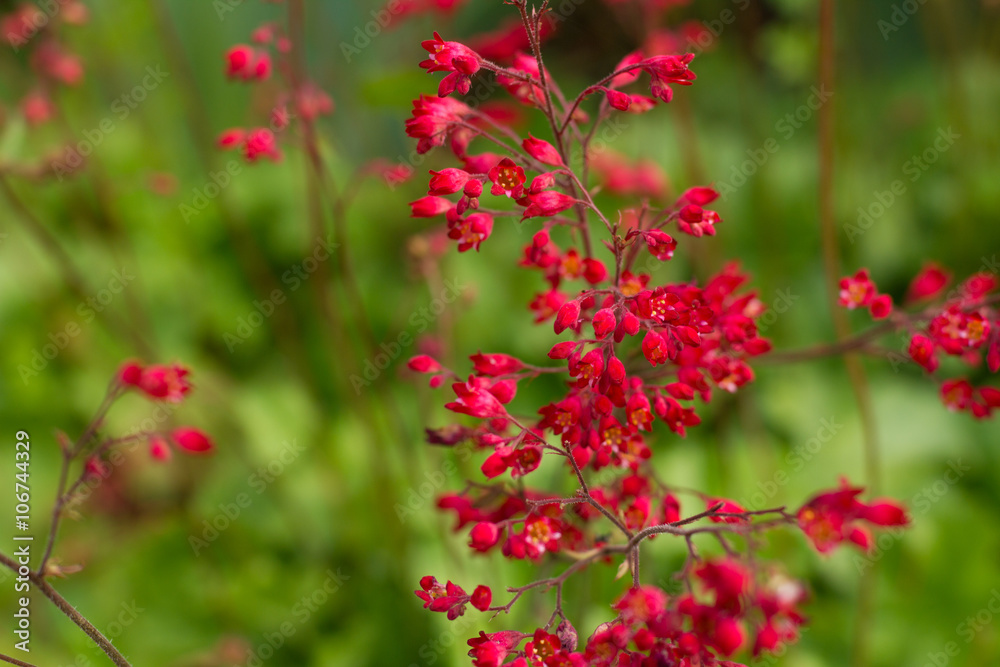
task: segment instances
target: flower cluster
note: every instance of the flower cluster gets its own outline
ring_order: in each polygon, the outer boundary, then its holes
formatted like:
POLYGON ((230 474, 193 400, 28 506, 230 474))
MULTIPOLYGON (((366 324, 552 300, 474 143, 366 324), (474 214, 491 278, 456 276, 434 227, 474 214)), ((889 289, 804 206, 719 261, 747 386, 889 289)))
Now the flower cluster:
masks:
MULTIPOLYGON (((80 26, 88 21, 89 13, 85 4, 79 0, 60 0, 57 11, 53 12, 51 7, 45 9, 32 2, 9 2, 0 7, 0 40, 18 56, 16 62, 25 64, 30 70, 31 88, 17 92, 19 112, 30 129, 51 122, 58 114, 55 92, 62 86, 78 86, 83 79, 85 71, 82 59, 70 49, 63 37, 63 26, 80 26)), ((25 173, 43 175, 53 170, 52 160, 48 159, 25 169, 25 173)), ((13 83, 14 77, 9 75, 7 83, 13 83)), ((65 150, 76 151, 66 146, 65 150)))
POLYGON ((281 75, 283 82, 276 91, 268 90, 267 98, 272 101, 268 124, 247 128, 229 128, 220 133, 216 142, 218 147, 225 150, 239 149, 248 163, 254 163, 263 158, 278 162, 282 157, 277 134, 286 129, 292 120, 297 118, 309 123, 322 115, 333 113, 333 100, 312 82, 300 80, 289 57, 294 45, 280 24, 268 22, 261 25, 252 32, 251 45, 239 44, 231 47, 225 55, 225 74, 230 80, 257 84, 268 82, 275 70, 281 75))
MULTIPOLYGON (((796 638, 806 591, 755 555, 759 533, 782 526, 796 527, 823 554, 846 539, 867 550, 873 544, 867 527, 906 525, 905 510, 893 501, 861 502, 859 489, 847 486, 814 497, 796 514, 777 508, 749 512, 735 502, 672 485, 659 478, 650 461, 667 431, 682 437, 701 422, 701 407, 721 392, 734 393, 754 380, 753 360, 772 349, 756 325, 765 308, 737 264, 730 264, 703 282, 665 282, 655 277, 657 267, 671 260, 684 243, 715 234, 722 217, 711 208, 719 195, 711 186, 692 187, 670 198, 664 175, 649 165, 631 165, 623 156, 592 170, 587 136, 614 113, 643 113, 673 99, 673 86, 693 83, 692 55, 630 53, 608 77, 567 97, 543 64, 539 50, 546 19, 523 0, 507 1, 518 9, 530 54, 511 52, 508 66, 499 65, 469 45, 435 37, 422 45, 430 56, 419 65, 429 72, 445 73, 436 97, 420 96, 405 127, 421 154, 446 145, 458 163, 430 172, 427 194, 409 205, 414 218, 444 218, 444 232, 462 252, 486 246, 495 229, 530 224, 534 233, 518 261, 521 267, 541 274, 543 287, 526 306, 535 322, 551 325, 556 338, 544 362, 493 352, 471 354, 469 373, 450 368, 437 355, 421 354, 408 361, 410 370, 430 376, 430 387, 448 391, 447 410, 473 421, 428 430, 428 442, 480 451, 482 478, 438 499, 438 507, 456 516, 455 531, 467 530, 470 550, 534 562, 567 556, 572 562, 561 574, 507 590, 513 596, 507 604, 490 606, 492 595, 467 595, 461 588, 426 575, 417 594, 429 609, 458 617, 469 601, 482 612, 505 613, 528 591, 557 588, 556 606, 547 624, 529 633, 502 631, 471 638, 469 654, 475 666, 672 665, 733 665, 726 659, 742 651, 773 651, 796 638), (620 576, 631 575, 631 586, 613 607, 616 614, 578 646, 577 632, 563 610, 563 583, 586 566, 617 562, 620 576), (640 582, 641 546, 660 535, 683 537, 690 557, 678 576, 688 593, 674 596, 640 582), (546 116, 552 137, 524 136, 507 120, 517 116, 498 104, 478 107, 456 100, 482 72, 491 72, 516 102, 546 116), (529 416, 515 407, 519 387, 546 374, 565 379, 564 390, 529 416), (644 197, 640 203, 606 216, 586 175, 618 182, 605 195, 644 197), (567 496, 539 486, 539 470, 546 462, 574 482, 575 492, 567 496), (722 543, 727 557, 702 556, 694 538, 710 534, 722 543), (624 91, 643 75, 649 76, 649 94, 624 91), (600 221, 601 244, 592 241, 591 220, 600 221), (684 494, 694 495, 697 509, 681 510, 684 494), (584 159, 583 171, 571 167, 574 148, 584 159), (589 96, 598 96, 596 113, 582 110, 589 96), (728 539, 742 538, 749 553, 741 554, 728 539)), ((869 307, 878 318, 888 316, 892 307, 863 272, 844 285, 850 305, 869 307)))
MULTIPOLYGON (((137 391, 150 400, 180 404, 193 389, 188 377, 190 370, 178 364, 165 365, 161 364, 145 365, 137 361, 128 361, 122 365, 112 386, 111 393, 112 400, 124 392, 131 390, 137 391)), ((161 461, 169 459, 171 455, 170 442, 185 452, 197 454, 207 453, 213 450, 214 446, 209 436, 197 428, 184 426, 175 428, 170 433, 150 432, 141 434, 147 438, 151 457, 161 461)))
MULTIPOLYGON (((952 357, 968 368, 977 368, 984 365, 989 372, 995 374, 1000 370, 1000 312, 997 307, 1000 295, 996 293, 1000 283, 995 274, 983 271, 973 275, 946 294, 953 276, 936 263, 929 263, 912 279, 905 296, 905 304, 917 310, 913 312, 896 314, 891 324, 906 333, 908 339, 907 356, 932 376, 939 371, 942 356, 952 357)), ((974 386, 967 378, 960 376, 943 379, 940 384, 940 399, 949 410, 968 412, 978 419, 990 417, 994 408, 1000 408, 1000 389, 992 386, 974 386)), ((841 281, 840 304, 849 308, 868 307, 876 320, 892 315, 892 301, 889 295, 880 295, 867 270, 861 269, 856 274, 841 281)))

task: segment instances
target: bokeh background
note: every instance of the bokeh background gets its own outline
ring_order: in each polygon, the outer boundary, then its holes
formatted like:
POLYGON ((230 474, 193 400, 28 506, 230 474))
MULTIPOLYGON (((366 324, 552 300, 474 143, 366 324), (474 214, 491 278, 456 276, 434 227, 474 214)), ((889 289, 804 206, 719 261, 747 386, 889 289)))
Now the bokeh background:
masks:
MULTIPOLYGON (((31 432, 34 525, 42 535, 58 473, 55 430, 78 436, 96 408, 110 375, 125 358, 183 362, 192 368, 197 392, 163 423, 193 423, 214 434, 216 455, 157 464, 138 447, 65 523, 56 554, 62 564, 85 567, 56 586, 138 665, 359 665, 417 667, 466 664, 464 639, 483 629, 523 628, 551 608, 551 594, 527 597, 510 617, 488 622, 473 613, 456 625, 422 610, 412 591, 423 574, 501 589, 539 576, 533 567, 470 555, 433 498, 476 474, 480 460, 424 445, 421 428, 447 423, 441 399, 403 369, 418 346, 437 340, 451 360, 482 350, 540 361, 552 340, 550 329, 531 327, 526 307, 539 281, 514 266, 530 232, 504 221, 478 254, 449 251, 439 265, 422 259, 429 222, 410 218, 407 203, 423 194, 426 169, 451 166, 444 154, 417 159, 403 128, 412 98, 438 84, 416 66, 433 29, 454 40, 495 29, 512 11, 498 1, 472 0, 453 16, 421 15, 363 41, 359 36, 381 2, 308 1, 308 63, 312 78, 336 100, 336 112, 319 123, 323 152, 339 190, 350 196, 336 257, 294 289, 280 278, 316 250, 306 204, 306 159, 292 139, 281 163, 245 166, 194 215, 183 215, 233 157, 211 146, 217 132, 267 113, 266 93, 224 80, 223 53, 264 21, 284 21, 284 6, 255 0, 198 2, 88 0, 90 22, 64 34, 87 68, 83 84, 58 92, 62 121, 29 131, 16 104, 33 82, 22 55, 0 52, 0 177, 0 348, 2 352, 0 489, 12 488, 14 431, 31 432), (86 169, 62 181, 24 179, 12 166, 37 162, 66 142, 98 137, 86 169), (417 177, 396 187, 354 174, 376 157, 415 165, 417 177), (122 119, 113 104, 145 77, 148 66, 169 73, 122 119), (81 304, 107 289, 115 271, 135 276, 91 322, 81 304), (80 330, 34 375, 20 370, 73 322, 80 330), (268 318, 253 315, 275 286, 288 297, 268 318), (332 327, 317 304, 321 278, 333 301, 332 327), (227 518, 240 495, 250 502, 227 518), (92 134, 108 118, 114 130, 92 134)), ((1000 7, 995 1, 841 2, 837 36, 836 214, 844 273, 866 265, 882 288, 898 297, 927 258, 961 275, 998 268, 1000 192, 1000 7), (857 221, 898 178, 906 190, 863 228, 857 221), (948 129, 958 137, 923 170, 910 163, 948 129)), ((776 309, 766 332, 780 351, 833 340, 820 259, 816 114, 808 106, 817 82, 817 3, 807 0, 698 0, 672 14, 677 20, 700 19, 718 34, 692 64, 700 79, 671 106, 628 118, 608 148, 662 164, 674 192, 699 183, 730 183, 718 237, 687 241, 662 275, 686 280, 738 259, 753 276, 762 299, 776 309), (771 140, 779 147, 751 169, 741 166, 771 140)), ((915 523, 903 538, 884 539, 875 563, 863 563, 849 548, 822 559, 791 531, 770 536, 766 550, 813 590, 809 629, 779 665, 988 665, 1000 656, 1000 566, 1000 429, 944 410, 932 383, 890 355, 867 360, 883 467, 880 492, 911 502, 915 523), (950 641, 959 654, 941 658, 950 641)), ((759 366, 757 381, 738 397, 718 401, 685 440, 661 432, 656 445, 658 470, 672 482, 743 500, 763 492, 769 505, 795 505, 842 475, 864 482, 862 427, 841 359, 759 366)), ((599 0, 578 0, 547 47, 548 66, 570 91, 608 72, 635 45, 636 25, 620 20, 599 0)), ((32 663, 48 666, 109 664, 82 633, 36 594, 32 663)), ((578 575, 567 589, 568 612, 582 631, 610 618, 605 602, 620 592, 611 566, 578 575)), ((644 559, 644 575, 667 587, 684 554, 660 539, 644 559)), ((150 404, 131 396, 114 409, 105 432, 124 433, 152 415, 150 404)), ((0 629, 14 608, 13 579, 0 572, 0 629)), ((518 397, 524 406, 542 403, 548 387, 537 382, 518 397)), ((13 499, 0 499, 0 526, 12 525, 13 499)), ((528 117, 524 127, 545 138, 546 128, 528 117)), ((3 632, 0 652, 12 653, 13 635, 3 632)), ((902 353, 903 340, 889 337, 885 348, 902 353)))

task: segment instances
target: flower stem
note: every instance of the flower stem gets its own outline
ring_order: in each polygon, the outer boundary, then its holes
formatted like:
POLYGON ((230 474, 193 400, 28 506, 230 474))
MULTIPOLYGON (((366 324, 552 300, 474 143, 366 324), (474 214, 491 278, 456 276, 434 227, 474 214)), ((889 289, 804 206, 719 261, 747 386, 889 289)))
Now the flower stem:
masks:
MULTIPOLYGON (((106 637, 71 604, 64 598, 37 572, 29 571, 27 576, 34 587, 44 594, 55 606, 75 624, 79 627, 105 652, 115 665, 119 667, 131 667, 130 663, 114 646, 111 641, 106 637)), ((19 564, 5 554, 0 553, 0 563, 17 574, 19 570, 19 564)))

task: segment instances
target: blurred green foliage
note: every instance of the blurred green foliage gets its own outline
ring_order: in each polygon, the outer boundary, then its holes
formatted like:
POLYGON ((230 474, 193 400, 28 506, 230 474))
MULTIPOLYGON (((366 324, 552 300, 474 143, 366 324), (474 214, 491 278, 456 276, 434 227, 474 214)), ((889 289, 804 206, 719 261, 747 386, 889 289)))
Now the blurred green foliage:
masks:
MULTIPOLYGON (((399 370, 415 347, 405 342, 372 383, 352 386, 350 376, 400 341, 444 330, 448 358, 459 359, 480 349, 540 360, 552 341, 545 328, 531 328, 525 306, 540 281, 513 266, 530 227, 503 221, 479 253, 449 254, 428 285, 408 253, 410 238, 430 225, 408 217, 407 202, 421 195, 424 170, 451 165, 440 154, 421 159, 414 181, 390 190, 379 179, 358 183, 351 175, 370 159, 412 160, 413 144, 402 132, 412 98, 438 85, 415 66, 432 29, 454 39, 492 28, 510 11, 502 3, 474 0, 451 20, 422 17, 376 36, 346 63, 342 43, 352 44, 379 2, 309 2, 309 69, 335 99, 338 110, 320 126, 336 184, 352 189, 346 246, 366 310, 359 314, 338 269, 333 284, 339 340, 324 326, 308 279, 299 290, 279 282, 288 299, 232 351, 226 341, 269 295, 265 288, 314 251, 307 221, 305 156, 290 142, 283 163, 245 167, 186 222, 179 207, 193 204, 231 158, 207 146, 221 129, 251 124, 269 110, 263 97, 222 77, 222 53, 264 20, 283 20, 281 6, 258 2, 196 3, 92 1, 90 23, 65 35, 86 61, 86 84, 59 94, 66 125, 30 132, 9 108, 0 131, 0 166, 39 158, 70 130, 77 138, 113 118, 84 172, 59 183, 9 179, 18 195, 66 251, 95 297, 119 269, 137 276, 92 322, 64 278, 65 263, 47 251, 8 200, 0 197, 0 347, 3 351, 0 415, 5 443, 21 428, 33 435, 33 514, 37 535, 45 527, 59 467, 54 431, 80 434, 118 362, 135 355, 182 361, 193 369, 198 391, 169 419, 199 425, 215 435, 219 450, 214 458, 155 464, 138 448, 64 526, 56 553, 61 563, 86 566, 56 586, 138 665, 246 664, 247 648, 270 665, 462 665, 465 639, 482 629, 523 628, 551 605, 551 594, 528 597, 510 617, 487 622, 471 613, 457 625, 423 611, 411 592, 423 574, 501 589, 539 577, 533 565, 470 556, 430 497, 473 475, 481 461, 424 445, 421 428, 447 422, 440 399, 399 370), (111 105, 158 65, 170 75, 123 119, 111 105), (23 378, 19 369, 73 321, 81 330, 36 376, 23 378), (462 286, 458 301, 427 321, 414 314, 431 305, 446 279, 462 286), (175 178, 177 187, 156 195, 150 181, 175 178)), ((885 37, 881 25, 901 2, 844 3, 839 9, 836 182, 844 273, 868 265, 880 286, 899 298, 925 259, 936 259, 961 276, 998 261, 1000 46, 996 3, 929 1, 885 37), (906 165, 949 127, 959 138, 913 181, 906 165), (907 190, 859 236, 847 230, 899 178, 907 190)), ((632 118, 612 150, 653 159, 667 170, 674 192, 703 181, 734 184, 733 174, 773 137, 779 146, 717 207, 724 219, 717 238, 688 239, 661 275, 683 280, 737 258, 751 273, 765 303, 790 302, 766 333, 781 350, 832 340, 822 283, 817 216, 816 118, 811 114, 789 133, 788 115, 804 108, 816 83, 816 2, 695 2, 680 14, 711 22, 729 8, 736 18, 692 65, 700 78, 672 106, 632 118), (684 259, 697 245, 697 264, 684 259)), ((953 641, 961 650, 947 665, 993 665, 1000 655, 1000 622, 981 614, 1000 585, 998 426, 945 412, 931 383, 910 367, 869 360, 884 470, 881 492, 912 502, 915 522, 902 540, 890 539, 875 566, 870 614, 861 622, 873 665, 923 665, 953 641), (954 485, 942 482, 952 462, 969 467, 954 485), (981 630, 970 634, 960 624, 980 613, 981 630)), ((661 432, 655 447, 658 470, 671 482, 743 499, 763 490, 769 503, 795 505, 842 475, 863 480, 861 428, 841 360, 827 360, 794 367, 761 365, 756 383, 735 399, 721 400, 685 441, 661 432), (812 451, 824 419, 837 424, 833 437, 812 451), (789 473, 789 483, 768 491, 778 471, 789 473)), ((853 551, 821 559, 796 534, 772 536, 766 551, 812 587, 811 626, 783 666, 850 665, 859 616, 859 568, 853 551)), ((597 0, 587 0, 549 43, 547 66, 572 91, 607 72, 633 43, 597 0)), ((45 666, 106 664, 82 633, 35 595, 33 662, 45 666)), ((604 603, 622 590, 610 566, 578 575, 567 590, 568 609, 582 632, 610 618, 604 603)), ((643 574, 667 587, 684 554, 665 538, 648 547, 643 574)), ((3 53, 0 97, 9 107, 32 84, 20 56, 3 53)), ((105 431, 122 433, 150 416, 150 404, 131 397, 113 411, 105 431)), ((522 389, 516 405, 527 409, 545 400, 553 386, 540 382, 522 389)), ((12 579, 0 573, 0 610, 13 609, 12 579)), ((11 525, 13 502, 0 501, 0 526, 11 525)), ((0 475, 12 479, 13 455, 0 459, 0 475)), ((5 631, 0 652, 13 653, 5 631)))

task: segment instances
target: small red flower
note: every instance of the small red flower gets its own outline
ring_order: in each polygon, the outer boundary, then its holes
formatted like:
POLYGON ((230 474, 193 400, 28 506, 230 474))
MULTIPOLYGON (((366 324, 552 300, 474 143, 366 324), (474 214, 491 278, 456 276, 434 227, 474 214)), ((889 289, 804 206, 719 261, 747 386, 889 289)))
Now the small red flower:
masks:
POLYGON ((714 226, 722 221, 716 212, 704 209, 698 205, 692 204, 688 204, 680 210, 678 220, 678 228, 682 231, 693 236, 698 237, 705 235, 713 236, 716 232, 714 226))
POLYGON ((267 51, 255 49, 248 45, 241 44, 233 47, 226 53, 226 74, 229 78, 247 81, 252 80, 263 80, 269 77, 271 70, 271 59, 267 51))
POLYGON ((141 363, 134 361, 124 362, 118 372, 119 381, 124 385, 134 387, 139 387, 142 380, 143 372, 143 367, 141 363))
POLYGON ((259 158, 264 157, 276 162, 281 159, 281 153, 277 146, 276 138, 271 130, 267 128, 257 128, 248 132, 244 144, 244 155, 247 161, 251 163, 256 162, 259 158))
POLYGON ((150 454, 153 459, 160 461, 165 461, 171 458, 172 453, 167 440, 158 434, 151 437, 149 441, 150 449, 150 454))
POLYGON ((907 291, 906 302, 912 302, 931 299, 940 294, 951 280, 951 274, 935 263, 929 263, 924 266, 911 283, 907 291))
POLYGON ((441 197, 433 196, 427 196, 409 203, 411 210, 411 217, 435 217, 444 213, 452 208, 453 204, 448 200, 441 197))
POLYGON ((409 360, 407 365, 412 370, 419 373, 435 373, 441 371, 441 365, 434 359, 427 355, 417 355, 409 360))
POLYGON ((522 216, 522 220, 534 217, 552 216, 566 210, 576 204, 577 200, 561 192, 551 190, 547 190, 536 194, 530 194, 526 197, 528 204, 522 216))
POLYGON ((453 168, 448 168, 440 171, 429 171, 432 176, 430 180, 428 194, 436 196, 447 195, 455 193, 463 189, 470 178, 470 174, 461 169, 453 168))
POLYGON ((522 146, 528 154, 543 164, 554 166, 563 166, 564 163, 556 148, 548 142, 536 138, 529 134, 529 138, 522 141, 522 146))
POLYGON ((861 307, 868 307, 876 297, 877 293, 875 285, 871 280, 866 269, 861 269, 852 277, 846 277, 840 280, 839 304, 851 310, 861 307))
POLYGON ((641 61, 642 69, 651 75, 651 94, 666 103, 671 101, 673 92, 668 84, 691 85, 692 81, 696 79, 696 75, 688 69, 688 65, 694 59, 694 54, 686 54, 682 56, 670 55, 657 56, 641 61))
POLYGON ((470 48, 457 42, 445 42, 436 31, 433 40, 425 40, 422 44, 423 48, 428 51, 430 57, 420 63, 420 67, 430 72, 446 71, 450 73, 442 81, 439 86, 439 97, 445 97, 457 89, 463 94, 469 93, 471 85, 471 76, 481 68, 479 56, 470 48))
POLYGON ((493 184, 490 192, 494 195, 506 195, 507 197, 520 198, 526 178, 524 170, 509 158, 504 158, 488 172, 488 178, 493 184))
POLYGON ((486 376, 495 377, 517 373, 524 367, 524 363, 514 357, 503 354, 482 354, 481 352, 469 357, 473 362, 476 373, 486 376))
POLYGON ((488 522, 479 522, 473 528, 470 534, 470 541, 469 546, 479 551, 484 552, 488 550, 498 543, 501 532, 500 528, 496 523, 488 522))
POLYGON ((492 592, 490 588, 484 585, 480 585, 473 591, 470 602, 478 611, 486 611, 489 609, 492 599, 492 592))
POLYGON ((237 148, 245 142, 246 138, 246 132, 240 128, 233 128, 223 131, 217 138, 216 143, 219 148, 226 150, 237 148))
POLYGON ((213 445, 211 440, 205 433, 198 429, 189 427, 181 427, 173 430, 171 434, 171 439, 182 449, 191 453, 207 453, 213 449, 213 445))
POLYGON ((912 337, 908 351, 911 358, 917 363, 926 369, 929 373, 933 373, 938 367, 939 363, 935 352, 936 348, 933 340, 920 334, 917 334, 912 337))
POLYGON ((569 328, 575 328, 580 317, 581 308, 579 301, 574 299, 566 302, 559 308, 554 324, 554 330, 557 335, 569 328))
POLYGON ((472 249, 479 250, 481 243, 489 237, 492 232, 494 222, 492 216, 486 213, 475 213, 464 218, 458 217, 457 212, 453 216, 449 214, 448 229, 448 237, 458 241, 458 249, 460 253, 472 249))
MULTIPOLYGON (((173 403, 180 403, 192 388, 187 378, 189 371, 180 365, 157 365, 146 367, 143 371, 137 387, 149 397, 158 400, 162 400, 173 403)), ((129 369, 130 377, 134 377, 134 369, 129 369)))

